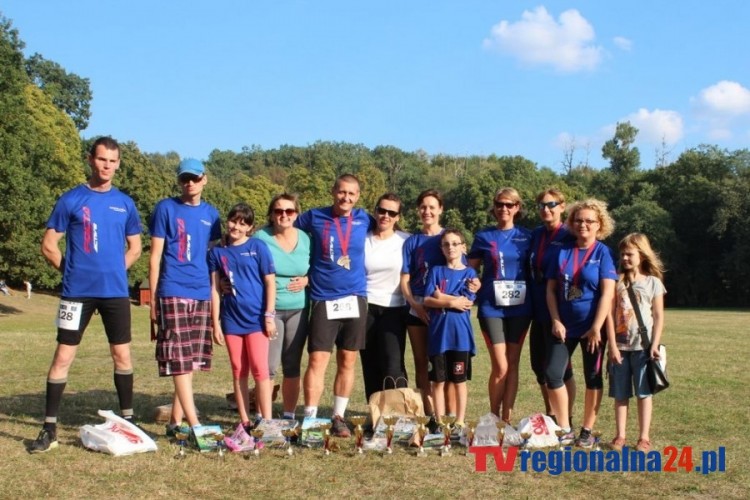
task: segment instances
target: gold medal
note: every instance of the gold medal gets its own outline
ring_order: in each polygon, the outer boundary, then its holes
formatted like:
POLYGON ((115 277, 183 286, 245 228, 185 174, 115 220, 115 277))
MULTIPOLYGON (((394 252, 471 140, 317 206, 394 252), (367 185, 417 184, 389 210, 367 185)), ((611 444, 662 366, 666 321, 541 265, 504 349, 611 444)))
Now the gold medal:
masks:
POLYGON ((337 260, 337 264, 344 268, 348 270, 350 269, 350 259, 348 255, 343 255, 337 260))
POLYGON ((568 301, 571 301, 582 297, 583 294, 581 289, 575 286, 571 286, 568 292, 568 301))

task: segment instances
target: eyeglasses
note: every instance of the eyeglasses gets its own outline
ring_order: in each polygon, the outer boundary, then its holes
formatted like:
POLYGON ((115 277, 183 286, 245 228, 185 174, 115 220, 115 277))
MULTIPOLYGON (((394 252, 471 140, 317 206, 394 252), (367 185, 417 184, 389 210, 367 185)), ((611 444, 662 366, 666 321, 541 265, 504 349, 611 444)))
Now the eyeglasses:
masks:
POLYGON ((378 215, 387 215, 392 218, 397 217, 400 213, 401 212, 386 209, 379 206, 375 208, 378 215))
POLYGON ((562 204, 562 202, 554 201, 551 201, 547 202, 541 202, 537 203, 537 206, 539 210, 543 210, 545 207, 551 210, 558 206, 562 204))
POLYGON ((588 225, 599 224, 599 220, 585 219, 574 219, 573 223, 577 225, 581 225, 585 224, 588 225))
POLYGON ((514 202, 510 202, 494 201, 494 206, 496 209, 505 208, 510 210, 518 205, 518 203, 514 202))
POLYGON ((465 244, 462 242, 446 242, 441 244, 441 247, 445 248, 458 247, 465 244))
POLYGON ((205 176, 201 175, 187 174, 183 174, 178 177, 178 181, 182 184, 186 184, 190 182, 196 183, 200 182, 203 178, 205 176))
POLYGON ((288 208, 284 209, 280 208, 274 208, 273 211, 274 215, 278 216, 285 215, 289 217, 297 213, 297 210, 293 208, 288 208))

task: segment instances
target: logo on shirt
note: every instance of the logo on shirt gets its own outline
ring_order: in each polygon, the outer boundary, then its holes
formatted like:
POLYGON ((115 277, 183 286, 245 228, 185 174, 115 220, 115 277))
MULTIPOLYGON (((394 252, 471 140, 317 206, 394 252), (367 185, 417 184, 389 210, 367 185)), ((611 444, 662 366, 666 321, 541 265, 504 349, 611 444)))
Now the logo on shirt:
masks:
POLYGON ((210 227, 211 226, 211 222, 207 220, 201 219, 200 222, 205 225, 210 227))
POLYGON ((97 224, 91 219, 91 211, 89 207, 85 206, 82 208, 83 228, 83 248, 85 253, 89 254, 93 252, 98 254, 98 237, 97 224))
POLYGON ((180 262, 191 261, 191 250, 190 245, 191 239, 189 234, 187 233, 185 221, 181 218, 177 218, 177 233, 178 253, 177 257, 180 262))
POLYGON ((109 209, 113 211, 121 213, 125 213, 126 211, 126 209, 124 207, 110 206, 109 205, 109 209))

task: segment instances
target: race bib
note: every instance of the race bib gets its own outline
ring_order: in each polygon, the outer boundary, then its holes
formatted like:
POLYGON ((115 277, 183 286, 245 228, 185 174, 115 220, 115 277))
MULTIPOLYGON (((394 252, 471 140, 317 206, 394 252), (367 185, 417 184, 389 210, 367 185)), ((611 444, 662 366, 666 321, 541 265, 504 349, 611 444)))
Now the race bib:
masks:
POLYGON ((326 301, 327 317, 329 320, 351 318, 359 318, 359 310, 357 296, 352 295, 335 300, 330 300, 326 301))
POLYGON ((78 331, 80 327, 81 314, 82 310, 82 303, 63 300, 61 300, 59 306, 57 318, 57 327, 61 329, 76 331, 78 331))
POLYGON ((495 295, 495 306, 512 306, 524 304, 526 297, 526 283, 523 281, 498 280, 493 282, 495 295))

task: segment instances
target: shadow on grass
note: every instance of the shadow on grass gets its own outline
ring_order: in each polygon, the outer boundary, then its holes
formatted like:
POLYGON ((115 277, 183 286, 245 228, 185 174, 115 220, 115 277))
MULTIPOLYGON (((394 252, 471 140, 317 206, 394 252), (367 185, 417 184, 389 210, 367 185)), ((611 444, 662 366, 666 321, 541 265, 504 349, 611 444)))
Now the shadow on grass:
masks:
POLYGON ((0 315, 20 314, 22 311, 14 307, 4 304, 0 304, 0 315))

